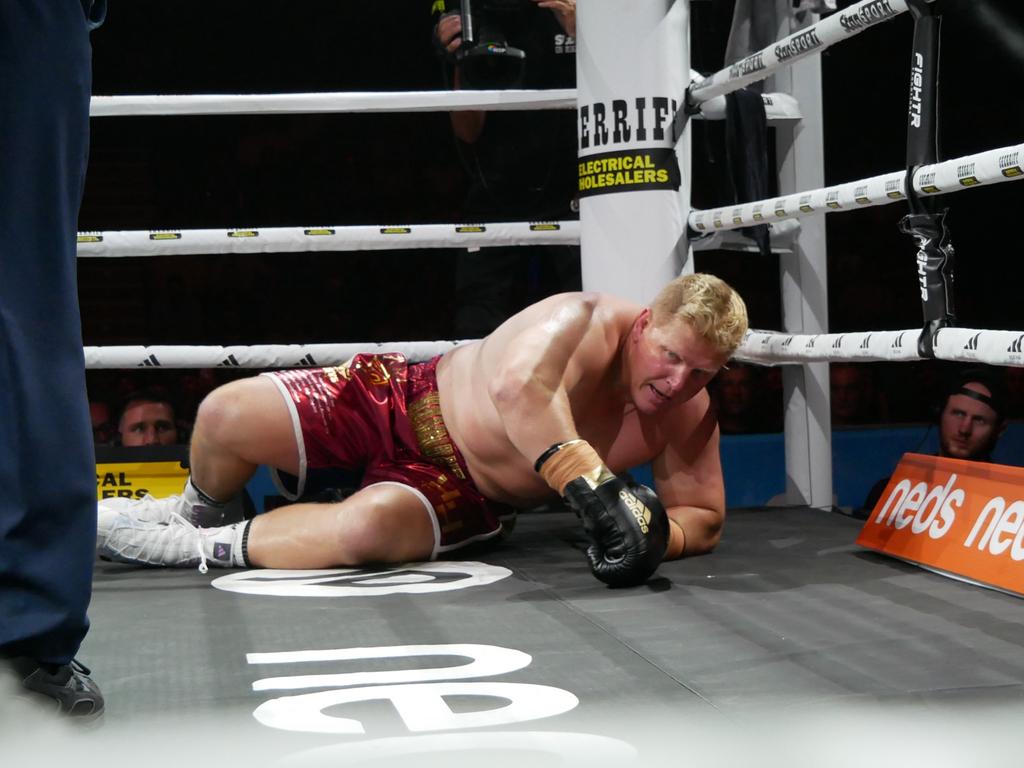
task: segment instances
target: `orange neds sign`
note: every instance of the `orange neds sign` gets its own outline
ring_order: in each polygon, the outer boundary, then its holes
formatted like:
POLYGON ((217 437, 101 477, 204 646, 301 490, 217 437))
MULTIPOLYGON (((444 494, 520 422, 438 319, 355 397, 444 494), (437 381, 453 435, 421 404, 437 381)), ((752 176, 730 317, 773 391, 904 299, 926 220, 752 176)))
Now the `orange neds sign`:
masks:
POLYGON ((1024 469, 992 464, 905 453, 857 540, 862 546, 1024 596, 1024 469))

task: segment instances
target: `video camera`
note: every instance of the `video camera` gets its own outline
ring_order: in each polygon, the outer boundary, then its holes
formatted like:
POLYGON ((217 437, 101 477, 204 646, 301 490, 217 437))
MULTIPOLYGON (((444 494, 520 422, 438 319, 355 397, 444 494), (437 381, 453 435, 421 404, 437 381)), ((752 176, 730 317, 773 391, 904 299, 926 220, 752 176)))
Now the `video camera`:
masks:
POLYGON ((520 87, 525 69, 526 55, 524 51, 508 44, 509 35, 526 24, 526 13, 534 7, 530 0, 455 0, 448 5, 453 9, 458 8, 462 23, 462 44, 455 54, 455 61, 460 70, 463 86, 469 89, 504 89, 520 87))

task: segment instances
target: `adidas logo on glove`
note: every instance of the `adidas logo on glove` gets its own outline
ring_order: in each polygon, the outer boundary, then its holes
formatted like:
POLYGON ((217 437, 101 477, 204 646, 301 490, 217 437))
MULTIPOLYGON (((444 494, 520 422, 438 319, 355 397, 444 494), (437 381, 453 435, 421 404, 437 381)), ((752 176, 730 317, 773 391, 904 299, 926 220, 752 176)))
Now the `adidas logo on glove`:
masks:
POLYGON ((651 513, 635 495, 625 488, 619 491, 619 497, 627 507, 637 521, 643 534, 646 535, 649 533, 649 526, 651 519, 651 513))

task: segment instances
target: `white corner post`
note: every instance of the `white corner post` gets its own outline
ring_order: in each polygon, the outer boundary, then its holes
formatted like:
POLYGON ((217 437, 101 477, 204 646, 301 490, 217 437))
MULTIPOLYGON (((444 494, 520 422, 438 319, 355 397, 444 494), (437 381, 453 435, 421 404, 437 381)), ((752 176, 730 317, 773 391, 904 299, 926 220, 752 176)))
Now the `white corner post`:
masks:
MULTIPOLYGON (((783 374, 786 483, 784 503, 825 509, 833 506, 829 370, 827 362, 784 366, 783 374)), ((803 119, 793 124, 784 124, 776 128, 776 146, 779 169, 779 190, 781 194, 824 187, 824 165, 821 66, 819 54, 798 61, 776 74, 771 89, 792 94, 800 104, 803 119)), ((783 329, 787 332, 809 334, 828 332, 827 276, 825 214, 801 218, 801 228, 792 253, 780 255, 780 272, 783 329)), ((777 0, 778 17, 782 20, 778 38, 797 32, 790 0, 777 0)), ((817 20, 808 13, 807 23, 817 20)))
POLYGON ((587 0, 577 5, 577 126, 579 153, 581 263, 584 289, 607 292, 645 304, 689 263, 686 224, 690 206, 690 133, 688 121, 674 121, 689 81, 689 0, 587 0))

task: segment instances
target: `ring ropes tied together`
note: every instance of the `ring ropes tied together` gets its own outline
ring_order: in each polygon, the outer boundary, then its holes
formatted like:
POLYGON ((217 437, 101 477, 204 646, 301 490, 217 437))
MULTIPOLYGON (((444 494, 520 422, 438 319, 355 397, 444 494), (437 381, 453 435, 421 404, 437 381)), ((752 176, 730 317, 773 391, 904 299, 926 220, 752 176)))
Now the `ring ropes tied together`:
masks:
POLYGON ((945 209, 938 211, 933 196, 979 185, 1021 179, 1024 144, 988 151, 938 164, 937 127, 937 78, 941 16, 933 0, 865 0, 819 23, 806 28, 690 87, 687 100, 693 109, 711 95, 725 93, 765 77, 785 64, 819 51, 843 38, 841 29, 853 34, 909 9, 915 21, 907 137, 907 170, 851 183, 707 211, 692 211, 687 223, 695 233, 733 229, 777 220, 907 200, 911 211, 901 222, 900 230, 915 237, 925 329, 851 334, 782 334, 751 330, 736 356, 740 360, 765 363, 852 360, 909 360, 928 358, 1024 366, 1024 332, 955 329, 952 288, 953 249, 945 226, 945 209), (915 344, 905 343, 905 339, 917 339, 915 344))

